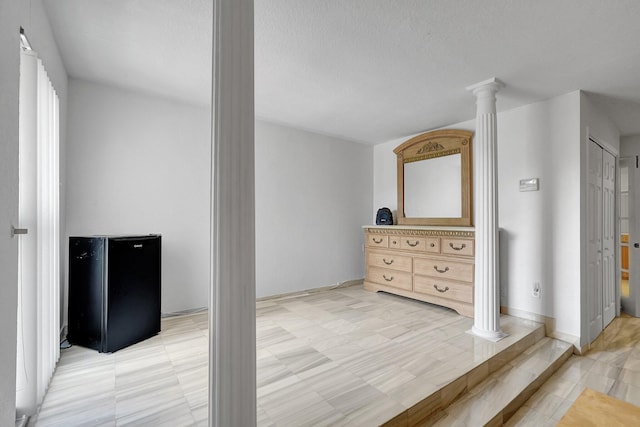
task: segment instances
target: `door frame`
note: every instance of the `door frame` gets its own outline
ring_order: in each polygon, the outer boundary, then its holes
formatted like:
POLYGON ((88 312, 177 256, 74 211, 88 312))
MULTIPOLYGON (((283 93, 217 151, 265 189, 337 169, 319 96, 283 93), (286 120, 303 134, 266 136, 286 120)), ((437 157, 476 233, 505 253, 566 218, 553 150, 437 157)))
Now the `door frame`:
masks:
MULTIPOLYGON (((629 252, 629 289, 630 287, 629 304, 633 307, 627 307, 628 311, 627 313, 633 316, 640 316, 640 284, 632 286, 632 277, 640 277, 640 262, 634 262, 634 257, 637 259, 640 255, 638 251, 634 251, 632 245, 636 242, 640 241, 640 168, 638 167, 639 155, 631 155, 629 156, 621 156, 618 162, 629 161, 629 166, 628 179, 629 183, 628 200, 628 205, 629 214, 628 218, 629 252)), ((622 310, 622 298, 621 287, 619 287, 620 297, 620 313, 622 310)), ((619 209, 620 214, 622 211, 621 205, 622 201, 622 197, 620 197, 619 209)), ((620 182, 622 185, 621 174, 621 167, 619 172, 620 182)), ((618 223, 620 224, 622 219, 619 216, 618 223)), ((619 189, 620 196, 622 190, 621 185, 619 189)), ((622 261, 622 255, 620 252, 620 258, 622 261)))
MULTIPOLYGON (((584 156, 584 162, 582 166, 584 172, 583 177, 583 188, 584 202, 582 205, 585 210, 581 216, 583 224, 582 238, 584 242, 588 242, 588 180, 590 153, 589 155, 589 144, 594 143, 598 145, 614 157, 614 162, 617 168, 616 173, 614 212, 615 223, 614 238, 615 251, 613 252, 615 269, 614 272, 614 280, 615 316, 620 316, 620 276, 621 272, 620 261, 620 247, 619 206, 620 181, 619 178, 619 149, 607 142, 593 135, 590 131, 589 127, 586 128, 583 150, 584 156)), ((582 271, 584 275, 581 280, 582 285, 581 288, 584 294, 581 300, 581 321, 582 325, 581 329, 583 336, 581 340, 582 345, 588 345, 594 341, 597 337, 591 337, 589 323, 590 319, 589 306, 592 297, 589 292, 589 286, 586 278, 588 261, 588 251, 586 243, 581 252, 584 257, 582 271)), ((609 325, 603 325, 602 331, 609 325)))

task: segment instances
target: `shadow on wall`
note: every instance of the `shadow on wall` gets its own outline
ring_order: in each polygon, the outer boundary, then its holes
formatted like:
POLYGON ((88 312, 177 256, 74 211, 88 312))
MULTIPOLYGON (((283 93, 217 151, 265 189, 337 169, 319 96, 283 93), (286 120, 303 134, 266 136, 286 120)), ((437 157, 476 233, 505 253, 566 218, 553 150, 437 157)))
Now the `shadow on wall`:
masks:
POLYGON ((510 233, 503 229, 499 229, 499 270, 500 278, 499 276, 500 284, 500 303, 501 307, 508 307, 508 280, 509 276, 508 257, 509 252, 508 248, 510 237, 510 233))

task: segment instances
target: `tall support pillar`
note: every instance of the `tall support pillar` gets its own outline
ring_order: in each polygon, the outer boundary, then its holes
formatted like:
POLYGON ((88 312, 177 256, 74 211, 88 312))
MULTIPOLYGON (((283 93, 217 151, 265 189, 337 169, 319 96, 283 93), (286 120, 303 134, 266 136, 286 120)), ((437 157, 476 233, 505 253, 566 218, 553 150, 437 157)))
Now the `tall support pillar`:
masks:
POLYGON ((213 44, 211 186, 212 195, 211 218, 211 275, 209 313, 209 426, 228 426, 256 426, 256 355, 255 292, 255 240, 254 141, 254 0, 213 0, 213 44))
POLYGON ((472 329, 473 334, 496 342, 507 335, 500 330, 500 299, 498 253, 497 154, 496 93, 503 85, 498 79, 492 78, 466 88, 477 97, 476 133, 474 140, 474 188, 475 236, 476 244, 475 266, 474 325, 472 329))

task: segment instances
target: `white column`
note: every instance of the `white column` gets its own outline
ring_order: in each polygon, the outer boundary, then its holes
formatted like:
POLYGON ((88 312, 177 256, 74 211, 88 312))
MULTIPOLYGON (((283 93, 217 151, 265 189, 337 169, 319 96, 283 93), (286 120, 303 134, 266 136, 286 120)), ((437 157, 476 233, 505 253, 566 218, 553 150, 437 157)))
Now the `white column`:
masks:
POLYGON ((474 164, 474 198, 476 254, 475 259, 475 273, 474 324, 471 333, 487 339, 496 341, 506 336, 500 329, 500 301, 498 253, 498 214, 497 181, 497 154, 496 93, 503 85, 498 79, 492 78, 466 88, 477 97, 476 131, 473 150, 474 164))
POLYGON ((254 146, 254 34, 253 0, 214 0, 213 31, 212 161, 211 262, 209 383, 209 426, 243 426, 252 427, 256 424, 255 247, 254 146))

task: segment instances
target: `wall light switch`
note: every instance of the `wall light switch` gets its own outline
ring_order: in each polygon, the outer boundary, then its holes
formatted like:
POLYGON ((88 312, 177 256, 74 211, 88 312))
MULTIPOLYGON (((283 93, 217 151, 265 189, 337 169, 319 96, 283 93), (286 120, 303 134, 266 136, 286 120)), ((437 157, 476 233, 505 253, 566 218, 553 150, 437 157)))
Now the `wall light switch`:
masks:
POLYGON ((519 190, 520 192, 531 191, 538 191, 539 189, 539 179, 537 178, 530 178, 526 179, 521 179, 519 182, 519 190))

